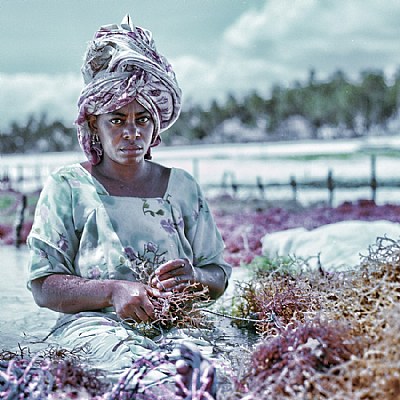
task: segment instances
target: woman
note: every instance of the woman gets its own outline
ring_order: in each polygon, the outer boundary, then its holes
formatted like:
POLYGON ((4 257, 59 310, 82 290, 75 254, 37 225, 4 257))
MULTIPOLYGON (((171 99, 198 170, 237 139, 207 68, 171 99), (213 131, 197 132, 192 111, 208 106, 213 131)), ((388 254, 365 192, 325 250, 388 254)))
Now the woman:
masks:
MULTIPOLYGON (((37 305, 62 313, 55 333, 58 343, 66 347, 90 344, 91 363, 98 367, 118 371, 130 365, 132 360, 156 348, 155 342, 120 325, 123 320, 146 322, 154 319, 154 308, 151 298, 168 297, 172 291, 182 291, 193 283, 208 289, 209 297, 216 299, 224 292, 232 269, 223 260, 224 246, 201 190, 192 177, 182 170, 167 168, 151 161, 151 148, 160 143, 160 134, 177 120, 181 106, 181 93, 171 66, 156 49, 150 32, 132 25, 128 15, 121 24, 101 27, 88 47, 82 69, 85 85, 78 102, 79 114, 76 122, 79 142, 89 161, 64 167, 52 174, 44 188, 37 206, 34 224, 28 239, 31 254, 29 284, 37 305)), ((171 336, 177 344, 180 338, 171 336)))

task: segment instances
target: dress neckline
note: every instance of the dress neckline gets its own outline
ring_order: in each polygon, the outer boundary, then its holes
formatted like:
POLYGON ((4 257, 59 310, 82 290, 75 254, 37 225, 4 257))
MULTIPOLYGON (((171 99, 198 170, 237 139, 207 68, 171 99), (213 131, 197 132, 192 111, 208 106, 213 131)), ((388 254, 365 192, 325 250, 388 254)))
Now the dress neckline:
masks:
POLYGON ((78 163, 79 168, 84 172, 87 177, 94 185, 96 189, 99 194, 105 194, 110 197, 120 198, 124 198, 149 199, 161 199, 166 200, 170 191, 171 182, 173 181, 173 176, 175 173, 175 168, 170 168, 170 174, 168 180, 167 186, 165 192, 162 196, 149 197, 141 196, 121 196, 111 195, 100 181, 93 176, 81 163, 78 163))

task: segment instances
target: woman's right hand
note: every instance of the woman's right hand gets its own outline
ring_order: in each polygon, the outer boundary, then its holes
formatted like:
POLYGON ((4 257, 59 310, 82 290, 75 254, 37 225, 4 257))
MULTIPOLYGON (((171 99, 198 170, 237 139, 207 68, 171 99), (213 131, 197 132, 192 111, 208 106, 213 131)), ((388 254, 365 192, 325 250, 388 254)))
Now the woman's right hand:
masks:
POLYGON ((139 322, 153 320, 154 318, 154 308, 152 303, 149 298, 149 296, 158 296, 158 291, 151 288, 143 283, 119 280, 112 281, 112 295, 111 299, 116 312, 121 319, 132 320, 139 322))
POLYGON ((169 293, 162 293, 158 290, 142 283, 122 280, 99 280, 89 279, 71 275, 61 274, 55 274, 36 279, 31 282, 32 293, 38 306, 48 308, 52 310, 64 313, 76 313, 84 311, 94 311, 113 306, 118 316, 122 319, 130 319, 138 322, 147 321, 154 319, 154 308, 150 298, 155 297, 167 297, 169 293))

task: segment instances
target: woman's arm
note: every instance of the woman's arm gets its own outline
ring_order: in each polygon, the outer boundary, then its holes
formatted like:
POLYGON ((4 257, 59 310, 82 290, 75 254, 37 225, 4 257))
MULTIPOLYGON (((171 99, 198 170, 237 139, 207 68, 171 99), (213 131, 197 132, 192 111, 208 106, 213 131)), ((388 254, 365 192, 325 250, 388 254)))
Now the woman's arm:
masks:
POLYGON ((220 297, 224 292, 226 288, 227 282, 227 278, 225 272, 219 265, 211 264, 206 266, 200 267, 194 267, 197 272, 197 282, 198 282, 208 287, 210 296, 212 299, 216 299, 220 297))
POLYGON ((155 277, 151 283, 160 290, 170 290, 174 289, 181 290, 186 287, 190 283, 199 283, 208 288, 210 297, 213 299, 219 298, 224 292, 226 287, 227 279, 225 272, 220 266, 213 264, 200 267, 194 267, 188 260, 182 259, 175 259, 162 264, 155 272, 155 277))
POLYGON ((158 291, 138 282, 134 282, 118 280, 93 280, 71 275, 59 274, 54 274, 45 277, 36 279, 31 282, 31 290, 36 303, 41 307, 45 307, 59 312, 68 313, 75 313, 83 311, 93 311, 108 307, 113 306, 118 316, 123 319, 133 319, 138 322, 150 320, 154 318, 154 309, 152 304, 149 299, 150 294, 154 296, 160 295, 158 291))

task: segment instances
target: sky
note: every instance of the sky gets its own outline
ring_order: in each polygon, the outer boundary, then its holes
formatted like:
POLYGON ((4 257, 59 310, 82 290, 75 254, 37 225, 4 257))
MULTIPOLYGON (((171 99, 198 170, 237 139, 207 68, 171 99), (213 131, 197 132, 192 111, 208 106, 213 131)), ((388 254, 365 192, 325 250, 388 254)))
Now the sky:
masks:
POLYGON ((59 119, 72 126, 76 113, 76 101, 82 87, 80 68, 87 43, 101 25, 120 23, 125 14, 129 13, 134 23, 152 31, 158 50, 166 56, 175 70, 184 95, 184 106, 193 103, 208 104, 212 100, 223 101, 229 93, 239 96, 255 91, 267 97, 273 85, 290 86, 296 81, 306 82, 311 69, 315 70, 317 79, 324 80, 340 69, 351 79, 357 79, 362 71, 380 69, 390 79, 400 68, 400 1, 396 0, 0 0, 0 129, 14 120, 20 121, 31 114, 47 113, 49 119, 59 119))

